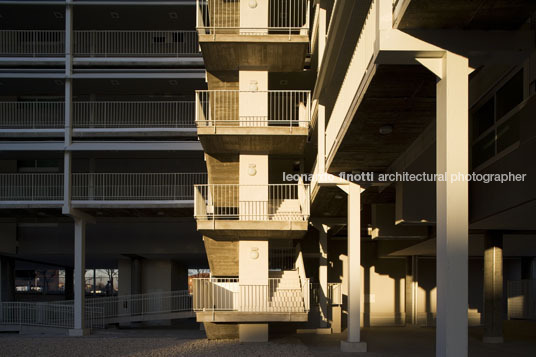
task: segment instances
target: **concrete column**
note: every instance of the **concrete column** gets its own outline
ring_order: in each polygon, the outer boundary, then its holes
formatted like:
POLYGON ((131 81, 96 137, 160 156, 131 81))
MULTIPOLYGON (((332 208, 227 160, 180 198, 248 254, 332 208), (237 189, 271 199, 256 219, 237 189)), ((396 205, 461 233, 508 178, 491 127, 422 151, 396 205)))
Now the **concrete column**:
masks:
POLYGON ((327 22, 327 18, 326 3, 322 2, 316 6, 320 6, 318 7, 319 12, 318 23, 319 28, 318 31, 318 68, 320 71, 325 50, 326 42, 327 22))
POLYGON ((414 320, 415 308, 415 292, 414 285, 416 281, 415 270, 415 256, 411 256, 406 258, 406 265, 405 288, 405 323, 408 325, 413 325, 417 322, 414 320))
POLYGON ((320 104, 318 106, 317 126, 318 130, 318 150, 317 163, 319 170, 317 171, 321 174, 326 172, 325 164, 326 158, 325 132, 325 106, 320 104))
POLYGON ((361 223, 361 200, 360 202, 361 186, 351 183, 347 185, 348 203, 348 220, 347 224, 348 236, 347 240, 348 260, 348 315, 347 320, 348 330, 347 341, 341 341, 341 350, 344 352, 366 352, 367 346, 365 342, 361 342, 360 333, 361 307, 361 287, 362 283, 361 268, 361 239, 360 235, 361 223))
MULTIPOLYGON (((239 240, 239 274, 240 296, 240 305, 239 310, 244 311, 252 311, 262 313, 267 305, 267 300, 269 293, 269 258, 269 246, 268 241, 253 241, 239 240)), ((264 342, 268 341, 268 323, 252 324, 247 324, 240 324, 238 329, 240 342, 264 342)))
POLYGON ((89 330, 85 326, 85 228, 86 222, 82 219, 74 217, 75 246, 74 257, 74 329, 69 330, 69 336, 82 336, 88 334, 89 330))
POLYGON ((320 252, 319 265, 319 269, 318 276, 319 274, 320 294, 319 299, 321 316, 320 327, 325 328, 328 324, 328 273, 327 269, 328 257, 327 255, 328 249, 327 243, 328 245, 327 235, 328 227, 323 224, 319 232, 319 248, 320 252))
POLYGON ((484 268, 484 324, 485 328, 483 340, 484 343, 503 343, 503 240, 501 231, 488 231, 485 235, 484 268))
POLYGON ((0 256, 0 302, 15 301, 15 259, 11 257, 4 256, 0 256))
POLYGON ((142 260, 140 257, 136 257, 131 259, 131 294, 141 294, 142 292, 142 260))
POLYGON ((466 180, 451 181, 452 175, 467 174, 468 170, 468 78, 469 70, 468 59, 446 51, 441 63, 441 67, 438 71, 440 79, 437 84, 437 114, 436 133, 437 137, 436 164, 438 174, 447 175, 446 180, 437 180, 437 201, 437 301, 436 356, 462 357, 467 356, 468 340, 468 184, 466 180))
POLYGON ((66 267, 65 270, 65 286, 64 290, 65 300, 73 300, 74 298, 74 272, 73 268, 66 267))

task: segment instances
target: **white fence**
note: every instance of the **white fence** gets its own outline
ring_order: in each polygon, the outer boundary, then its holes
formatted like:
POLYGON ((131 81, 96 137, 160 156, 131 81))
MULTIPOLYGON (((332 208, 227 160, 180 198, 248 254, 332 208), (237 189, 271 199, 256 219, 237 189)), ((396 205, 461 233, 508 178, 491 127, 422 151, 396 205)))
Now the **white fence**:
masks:
MULTIPOLYGON (((194 184, 207 183, 207 173, 72 173, 72 201, 111 200, 193 200, 194 194, 194 184)), ((0 201, 62 201, 64 197, 64 175, 60 173, 14 173, 12 174, 0 174, 0 201)))
POLYGON ((194 185, 202 182, 206 182, 207 178, 206 173, 73 173, 72 194, 72 200, 176 200, 193 200, 193 195, 194 185))
MULTIPOLYGON (((0 302, 0 325, 20 325, 65 328, 74 328, 74 305, 62 302, 57 303, 35 302, 0 302)), ((100 328, 104 327, 103 318, 103 310, 97 307, 89 307, 85 309, 86 320, 86 327, 91 328, 100 328)))
POLYGON ((64 114, 65 105, 63 101, 47 102, 0 102, 0 129, 44 129, 63 128, 65 123, 64 114))
POLYGON ((62 201, 64 196, 63 188, 64 176, 60 173, 15 173, 11 174, 0 174, 0 201, 62 201))
POLYGON ((508 281, 507 285, 508 307, 508 319, 527 319, 536 320, 536 280, 519 280, 517 281, 508 281))
POLYGON ((250 91, 228 90, 197 90, 196 95, 196 123, 198 127, 265 127, 269 126, 296 127, 309 127, 311 116, 311 102, 310 91, 287 90, 250 91))
POLYGON ((194 117, 195 105, 194 101, 148 101, 138 102, 108 101, 101 101, 97 102, 73 102, 73 123, 75 128, 182 128, 195 127, 194 117))
POLYGON ((252 1, 202 0, 197 0, 197 11, 196 26, 200 34, 240 34, 245 35, 292 34, 307 35, 310 21, 310 0, 274 0, 252 1))
POLYGON ((299 184, 242 185, 234 184, 210 184, 208 185, 195 185, 194 191, 194 202, 195 218, 200 219, 245 220, 260 220, 303 221, 309 219, 310 207, 309 185, 299 184))
MULTIPOLYGON (((127 295, 107 297, 87 298, 85 302, 86 309, 102 311, 102 315, 105 323, 116 318, 134 316, 139 317, 147 315, 161 314, 192 311, 192 298, 187 290, 174 291, 127 295)), ((66 304, 71 304, 74 302, 70 301, 66 304)))
MULTIPOLYGON (((190 101, 92 101, 90 102, 73 102, 73 128, 195 128, 195 102, 190 101)), ((41 102, 0 102, 0 129, 40 129, 65 128, 64 112, 65 102, 41 102)))
MULTIPOLYGON (((73 31, 74 55, 88 57, 118 57, 133 56, 146 57, 199 55, 199 48, 196 31, 157 31, 91 30, 89 31, 73 31)), ((0 56, 30 56, 37 57, 42 56, 61 57, 65 56, 65 31, 37 30, 0 30, 0 56)))
POLYGON ((198 278, 193 280, 193 309, 196 311, 229 311, 252 312, 307 312, 310 308, 310 302, 309 289, 310 291, 309 279, 292 281, 281 278, 268 278, 267 284, 250 285, 244 284, 240 284, 238 278, 198 278))
POLYGON ((64 31, 57 30, 0 30, 0 56, 42 56, 63 57, 65 54, 65 35, 64 31))

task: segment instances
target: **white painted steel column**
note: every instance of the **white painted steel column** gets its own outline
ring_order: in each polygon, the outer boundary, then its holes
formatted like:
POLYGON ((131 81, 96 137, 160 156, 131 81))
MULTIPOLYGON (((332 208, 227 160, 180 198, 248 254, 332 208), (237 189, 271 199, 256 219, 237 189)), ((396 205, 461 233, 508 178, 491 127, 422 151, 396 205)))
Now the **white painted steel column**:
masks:
POLYGON ((464 181, 450 182, 451 175, 467 174, 468 170, 468 78, 469 70, 468 59, 446 51, 442 61, 442 68, 437 68, 441 75, 437 87, 437 148, 436 157, 438 174, 447 174, 447 180, 436 182, 437 192, 437 292, 436 357, 463 357, 468 355, 468 183, 464 181))
POLYGON ((367 346, 365 342, 361 342, 360 333, 361 307, 361 287, 362 283, 361 268, 361 238, 360 234, 361 224, 361 200, 360 202, 361 188, 359 185, 350 182, 347 186, 348 202, 348 220, 347 224, 348 236, 347 240, 348 272, 348 316, 347 320, 348 330, 347 341, 341 341, 341 350, 344 352, 366 352, 367 346))
POLYGON ((67 214, 71 212, 71 200, 72 194, 71 189, 72 185, 71 178, 72 180, 71 153, 69 148, 72 143, 72 46, 73 48, 72 33, 73 27, 72 0, 67 0, 66 6, 65 23, 65 94, 64 103, 65 107, 64 112, 64 123, 65 127, 64 138, 64 198, 63 214, 67 214))
POLYGON ((86 335, 88 331, 85 327, 85 234, 86 222, 82 219, 78 218, 74 218, 74 240, 75 238, 74 251, 74 329, 69 331, 69 335, 74 336, 81 336, 86 335))
POLYGON ((326 150, 325 139, 325 105, 318 104, 317 122, 318 134, 318 153, 317 157, 318 173, 322 174, 326 172, 325 162, 326 157, 325 148, 326 150))
POLYGON ((319 248, 320 252, 319 265, 319 270, 318 274, 319 276, 320 294, 319 299, 321 316, 320 327, 325 328, 328 324, 328 268, 327 264, 328 260, 328 245, 327 234, 329 227, 325 225, 321 225, 319 232, 319 248))

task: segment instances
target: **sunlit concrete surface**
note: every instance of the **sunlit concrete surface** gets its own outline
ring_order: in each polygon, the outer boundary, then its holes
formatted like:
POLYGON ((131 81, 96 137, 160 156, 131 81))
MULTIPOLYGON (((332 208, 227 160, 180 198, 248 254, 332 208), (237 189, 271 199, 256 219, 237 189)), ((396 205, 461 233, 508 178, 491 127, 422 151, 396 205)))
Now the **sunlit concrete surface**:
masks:
MULTIPOLYGON (((204 332, 199 330, 192 320, 182 326, 101 330, 91 336, 80 338, 38 335, 29 335, 21 336, 9 333, 0 334, 1 356, 59 356, 63 355, 86 356, 264 356, 347 356, 354 354, 340 353, 340 340, 346 338, 345 333, 329 335, 305 334, 290 334, 271 329, 269 343, 241 343, 237 340, 206 340, 204 332)), ((365 356, 433 356, 435 351, 435 329, 416 327, 378 327, 361 329, 362 338, 367 341, 369 353, 359 354, 365 356)), ((516 356, 533 356, 536 346, 536 322, 528 321, 506 321, 504 332, 505 344, 482 344, 483 328, 479 327, 469 328, 469 356, 475 357, 516 356)))

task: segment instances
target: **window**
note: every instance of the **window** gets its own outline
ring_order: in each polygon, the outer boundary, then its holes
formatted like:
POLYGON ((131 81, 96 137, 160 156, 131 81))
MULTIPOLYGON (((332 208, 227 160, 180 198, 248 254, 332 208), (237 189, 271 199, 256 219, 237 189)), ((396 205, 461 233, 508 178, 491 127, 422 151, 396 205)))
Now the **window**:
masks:
POLYGON ((520 70, 514 75, 488 98, 483 104, 477 107, 471 114, 472 144, 472 167, 475 168, 507 149, 519 141, 519 114, 513 110, 524 100, 524 79, 523 70, 520 70))

